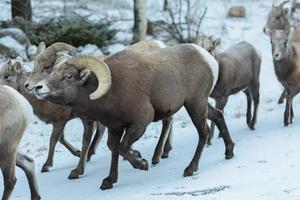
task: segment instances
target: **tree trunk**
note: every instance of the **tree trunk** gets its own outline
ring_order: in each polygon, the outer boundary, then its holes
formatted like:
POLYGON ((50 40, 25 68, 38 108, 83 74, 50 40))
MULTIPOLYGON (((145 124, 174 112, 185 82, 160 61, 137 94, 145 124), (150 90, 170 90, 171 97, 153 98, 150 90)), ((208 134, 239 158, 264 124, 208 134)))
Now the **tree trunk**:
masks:
POLYGON ((166 11, 168 7, 168 0, 164 0, 163 12, 164 11, 166 11))
POLYGON ((144 40, 146 35, 147 27, 147 1, 145 0, 134 0, 134 19, 133 36, 132 43, 135 43, 144 40))
POLYGON ((21 17, 28 21, 31 21, 32 19, 32 15, 31 0, 11 0, 11 8, 12 18, 19 17, 21 17))

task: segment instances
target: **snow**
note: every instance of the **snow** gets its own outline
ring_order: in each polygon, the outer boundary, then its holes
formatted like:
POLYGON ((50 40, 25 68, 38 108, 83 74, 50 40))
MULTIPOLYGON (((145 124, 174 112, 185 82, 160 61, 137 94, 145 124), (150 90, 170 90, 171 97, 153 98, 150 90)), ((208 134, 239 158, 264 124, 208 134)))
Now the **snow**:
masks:
MULTIPOLYGON (((35 159, 39 186, 41 194, 43 199, 74 199, 83 200, 106 199, 156 199, 180 199, 227 200, 231 199, 294 200, 300 200, 300 152, 299 148, 300 142, 300 102, 297 96, 294 101, 295 116, 294 123, 288 127, 283 127, 283 119, 284 105, 278 105, 277 100, 283 90, 274 73, 269 39, 262 31, 268 12, 272 4, 272 0, 255 0, 251 1, 235 0, 226 3, 220 0, 208 1, 208 12, 201 30, 208 34, 214 34, 222 39, 222 50, 240 41, 245 40, 253 44, 263 55, 260 79, 260 103, 257 126, 255 131, 249 130, 246 124, 245 114, 246 110, 246 99, 244 94, 240 93, 231 97, 225 109, 225 116, 230 133, 235 143, 235 157, 229 161, 224 159, 225 148, 222 140, 215 138, 212 146, 205 149, 199 165, 199 171, 192 177, 184 178, 181 174, 192 158, 198 140, 196 131, 185 110, 181 109, 175 116, 173 144, 173 148, 168 159, 162 161, 156 166, 151 166, 147 172, 133 169, 129 163, 120 159, 119 166, 119 179, 113 189, 105 191, 98 190, 104 177, 108 175, 110 163, 110 152, 106 146, 106 134, 101 143, 96 154, 87 165, 84 175, 77 180, 68 180, 67 178, 71 170, 76 167, 78 159, 70 154, 62 145, 58 144, 55 152, 54 165, 48 173, 43 174, 39 172, 46 158, 52 125, 46 125, 35 117, 35 123, 31 124, 22 141, 20 149, 35 159), (230 18, 226 16, 228 9, 232 5, 244 5, 247 11, 246 18, 230 18)), ((111 5, 110 0, 105 0, 100 3, 103 4, 105 14, 98 12, 94 15, 87 13, 102 7, 99 2, 91 1, 80 7, 83 15, 95 19, 111 12, 114 17, 132 18, 131 9, 132 3, 128 0, 124 0, 119 4, 111 5)), ((133 146, 150 162, 156 144, 161 130, 161 122, 150 124, 144 136, 133 146)), ((121 31, 116 37, 119 42, 108 47, 108 51, 114 53, 124 48, 131 37, 132 20, 115 23, 121 31)), ((68 123, 65 132, 66 138, 79 149, 81 147, 82 133, 82 124, 77 118, 68 123)), ((11 199, 29 199, 29 191, 26 178, 22 171, 18 169, 17 174, 18 181, 11 199)), ((42 8, 35 16, 46 17, 50 15, 48 11, 56 7, 62 10, 63 4, 59 1, 43 2, 39 0, 33 0, 33 5, 42 8)), ((162 15, 157 11, 163 7, 153 2, 148 5, 151 10, 150 18, 157 18, 162 15)), ((97 52, 93 45, 86 45, 85 52, 92 53, 97 52)), ((32 67, 32 63, 27 62, 26 67, 32 67)), ((8 17, 1 13, 0 18, 8 17)), ((4 189, 0 183, 0 192, 4 189)))

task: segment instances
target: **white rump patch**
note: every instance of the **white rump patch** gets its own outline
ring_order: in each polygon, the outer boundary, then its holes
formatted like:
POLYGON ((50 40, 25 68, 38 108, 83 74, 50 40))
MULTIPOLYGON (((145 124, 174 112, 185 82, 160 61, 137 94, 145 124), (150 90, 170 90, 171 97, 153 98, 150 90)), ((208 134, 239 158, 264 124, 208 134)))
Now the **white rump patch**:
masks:
POLYGON ((219 66, 217 60, 207 51, 203 48, 197 45, 193 44, 190 45, 194 46, 199 52, 201 56, 202 55, 205 60, 209 66, 212 72, 213 78, 213 86, 211 91, 213 90, 217 82, 219 74, 219 66))
POLYGON ((158 45, 158 47, 162 48, 166 48, 166 45, 162 42, 158 40, 154 40, 152 41, 158 45))
POLYGON ((33 110, 31 105, 27 100, 26 98, 13 88, 9 86, 5 85, 3 85, 3 86, 13 98, 17 99, 16 100, 19 104, 20 108, 20 112, 22 112, 28 124, 29 123, 32 121, 33 117, 33 110))

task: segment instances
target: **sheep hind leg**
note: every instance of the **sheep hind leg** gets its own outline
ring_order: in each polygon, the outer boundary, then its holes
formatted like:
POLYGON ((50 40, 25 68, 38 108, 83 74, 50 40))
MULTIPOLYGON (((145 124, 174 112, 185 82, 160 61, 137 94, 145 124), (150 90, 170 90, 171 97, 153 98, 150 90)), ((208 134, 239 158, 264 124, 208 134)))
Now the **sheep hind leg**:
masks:
POLYGON ((18 152, 16 158, 16 165, 24 171, 26 175, 29 185, 31 193, 31 199, 33 200, 37 200, 41 199, 38 188, 35 171, 34 163, 33 159, 29 158, 29 157, 18 152))
MULTIPOLYGON (((222 98, 216 99, 216 104, 215 108, 216 108, 221 111, 223 112, 225 106, 228 100, 228 97, 226 97, 222 98)), ((207 143, 209 145, 211 145, 211 140, 212 140, 214 136, 215 122, 213 121, 211 121, 211 127, 210 127, 211 129, 209 135, 209 137, 207 143)), ((222 136, 219 131, 219 137, 223 137, 222 136)))
POLYGON ((253 114, 249 128, 252 130, 255 130, 255 125, 257 121, 257 112, 259 104, 259 97, 260 99, 259 90, 259 83, 257 82, 255 83, 254 83, 250 86, 251 88, 251 93, 253 98, 254 106, 253 114))
POLYGON ((2 198, 2 200, 8 200, 15 186, 17 180, 15 176, 15 156, 13 153, 12 155, 6 156, 3 161, 4 164, 1 167, 2 172, 4 181, 4 190, 2 198))
POLYGON ((96 153, 96 150, 103 137, 106 127, 101 124, 102 123, 97 122, 97 129, 95 135, 91 144, 89 148, 88 156, 87 157, 87 161, 90 161, 91 157, 96 153))
POLYGON ((69 176, 67 177, 70 179, 75 179, 79 178, 79 175, 83 175, 86 164, 88 151, 93 133, 93 121, 85 120, 83 121, 84 127, 84 133, 82 141, 82 149, 80 159, 78 164, 76 168, 72 170, 69 176))
POLYGON ((111 158, 111 163, 109 175, 104 179, 100 188, 101 190, 110 189, 114 186, 112 185, 117 182, 118 178, 118 167, 119 153, 118 148, 120 144, 120 140, 123 134, 123 129, 119 129, 113 130, 110 129, 108 135, 108 139, 107 144, 109 149, 110 149, 112 157, 111 158))
POLYGON ((183 176, 192 176, 194 172, 198 170, 198 164, 205 145, 207 141, 209 134, 209 129, 206 121, 207 119, 207 101, 201 102, 200 103, 198 98, 193 101, 185 103, 185 107, 191 119, 197 130, 199 138, 197 147, 195 152, 193 158, 188 166, 185 168, 183 176))
POLYGON ((49 168, 53 166, 53 159, 54 155, 55 147, 63 132, 65 126, 65 122, 63 123, 54 123, 53 125, 53 129, 51 134, 49 147, 48 156, 46 161, 43 166, 41 170, 42 174, 44 172, 49 172, 49 168))
MULTIPOLYGON (((154 155, 153 155, 152 159, 152 163, 153 165, 158 164, 160 160, 160 156, 163 154, 164 148, 166 144, 166 142, 169 137, 170 130, 172 125, 172 118, 168 118, 163 120, 162 121, 163 125, 159 140, 155 149, 154 155)), ((168 152, 167 153, 168 155, 168 152)))
POLYGON ((252 111, 252 96, 249 88, 248 88, 242 92, 246 93, 245 94, 247 99, 247 107, 246 120, 248 127, 250 127, 252 115, 251 113, 252 111))
POLYGON ((234 155, 233 150, 235 145, 231 138, 223 115, 222 112, 216 109, 212 106, 209 103, 208 105, 208 119, 214 121, 216 125, 220 131, 222 135, 223 141, 224 139, 225 149, 225 159, 231 159, 234 155))

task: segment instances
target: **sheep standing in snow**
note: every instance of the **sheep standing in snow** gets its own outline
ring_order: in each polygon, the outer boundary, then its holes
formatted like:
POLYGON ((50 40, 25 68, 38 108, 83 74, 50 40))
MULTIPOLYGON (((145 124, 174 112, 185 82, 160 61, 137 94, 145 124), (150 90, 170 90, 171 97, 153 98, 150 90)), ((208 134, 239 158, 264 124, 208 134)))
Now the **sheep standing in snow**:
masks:
POLYGON ((27 177, 29 184, 31 192, 31 199, 37 200, 40 199, 37 183, 35 175, 34 165, 34 161, 30 158, 16 151, 25 130, 30 122, 33 114, 32 108, 28 101, 20 94, 14 89, 8 86, 0 86, 0 167, 3 175, 4 181, 4 191, 2 199, 5 200, 9 199, 12 192, 16 183, 15 170, 15 165, 21 168, 25 173, 27 177))
MULTIPOLYGON (((260 73, 261 57, 258 53, 254 46, 249 43, 245 42, 241 42, 231 47, 225 51, 221 53, 216 53, 216 48, 220 43, 220 39, 215 39, 212 37, 208 37, 203 35, 198 39, 198 44, 204 48, 209 52, 215 57, 219 64, 219 77, 217 82, 210 96, 216 100, 216 108, 223 111, 224 108, 230 95, 235 94, 238 92, 242 91, 246 94, 247 100, 247 115, 246 113, 247 123, 248 127, 254 131, 257 118, 257 111, 259 103, 259 77, 260 73), (252 115, 252 101, 254 105, 254 110, 252 115)), ((208 144, 213 137, 214 127, 214 122, 212 122, 210 136, 208 142, 208 144)))

